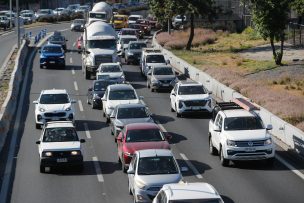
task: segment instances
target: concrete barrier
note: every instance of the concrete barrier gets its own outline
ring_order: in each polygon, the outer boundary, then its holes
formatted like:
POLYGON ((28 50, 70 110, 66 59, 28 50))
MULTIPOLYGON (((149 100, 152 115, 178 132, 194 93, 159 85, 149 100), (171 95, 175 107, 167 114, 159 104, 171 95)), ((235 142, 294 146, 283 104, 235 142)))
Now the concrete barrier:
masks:
MULTIPOLYGON (((166 58, 170 60, 171 65, 180 72, 184 74, 189 78, 195 81, 202 83, 208 90, 213 92, 213 95, 221 100, 226 101, 231 101, 235 98, 243 98, 248 99, 236 91, 225 85, 216 80, 206 73, 200 70, 183 60, 174 55, 173 53, 165 49, 160 45, 158 43, 156 39, 157 32, 153 35, 152 46, 161 49, 166 58)), ((304 156, 304 132, 297 128, 291 125, 262 107, 259 114, 266 125, 271 124, 273 125, 273 129, 271 133, 285 144, 284 148, 288 147, 290 149, 294 150, 301 155, 304 156)))
POLYGON ((8 92, 5 100, 1 108, 0 115, 0 151, 1 151, 5 141, 8 132, 10 127, 11 122, 14 116, 16 109, 20 86, 23 77, 22 72, 22 68, 24 67, 28 51, 28 47, 25 40, 24 40, 20 48, 17 53, 17 55, 15 61, 14 69, 11 75, 8 92))

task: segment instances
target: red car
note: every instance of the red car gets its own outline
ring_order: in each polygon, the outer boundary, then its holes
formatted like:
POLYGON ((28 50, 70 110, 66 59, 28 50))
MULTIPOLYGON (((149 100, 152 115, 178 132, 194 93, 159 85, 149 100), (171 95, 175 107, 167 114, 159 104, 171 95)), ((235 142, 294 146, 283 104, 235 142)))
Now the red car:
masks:
POLYGON ((136 151, 146 149, 170 149, 170 146, 167 140, 171 138, 169 135, 165 136, 158 126, 154 123, 132 123, 134 124, 129 124, 125 126, 116 139, 117 141, 118 153, 119 161, 121 162, 123 171, 126 172, 128 168, 133 155, 136 151))

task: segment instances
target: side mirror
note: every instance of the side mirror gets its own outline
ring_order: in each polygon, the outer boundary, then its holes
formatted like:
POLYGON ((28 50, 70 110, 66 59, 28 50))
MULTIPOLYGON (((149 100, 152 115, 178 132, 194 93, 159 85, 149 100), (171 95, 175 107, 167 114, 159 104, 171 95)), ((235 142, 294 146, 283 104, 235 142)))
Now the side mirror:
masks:
POLYGON ((211 91, 209 91, 208 94, 210 95, 214 92, 211 91))
POLYGON ((76 103, 76 100, 71 100, 71 103, 76 103))
POLYGON ((216 132, 221 132, 221 130, 219 126, 214 125, 213 131, 214 130, 216 132))
POLYGON ((172 92, 171 94, 172 96, 176 96, 176 93, 172 92))
POLYGON ((37 99, 36 101, 33 101, 33 104, 38 104, 38 103, 37 99))
POLYGON ((166 60, 166 63, 169 64, 170 64, 170 60, 166 60))
POLYGON ((266 130, 272 130, 273 128, 274 127, 270 124, 268 124, 266 128, 266 130))
POLYGON ((80 139, 80 143, 85 143, 86 142, 85 139, 80 139))
POLYGON ((189 170, 188 167, 181 167, 181 172, 187 172, 189 170))
POLYGON ((130 168, 129 168, 127 172, 127 174, 135 174, 135 173, 134 169, 130 168))
POLYGON ((35 144, 41 144, 41 141, 39 140, 35 142, 37 143, 35 144))

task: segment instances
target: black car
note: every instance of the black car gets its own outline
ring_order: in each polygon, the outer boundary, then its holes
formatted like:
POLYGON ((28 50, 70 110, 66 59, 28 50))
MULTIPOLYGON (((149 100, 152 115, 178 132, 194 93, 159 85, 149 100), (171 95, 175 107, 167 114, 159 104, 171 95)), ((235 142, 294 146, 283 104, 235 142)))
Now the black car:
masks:
POLYGON ((114 84, 114 82, 107 80, 95 80, 93 83, 92 88, 91 86, 88 90, 87 97, 87 103, 91 105, 93 109, 99 108, 100 110, 102 107, 102 102, 101 98, 102 98, 108 86, 109 85, 114 84))
POLYGON ((66 41, 68 41, 64 36, 57 34, 55 34, 48 39, 48 44, 56 44, 61 45, 64 50, 66 50, 67 46, 66 43, 66 41))

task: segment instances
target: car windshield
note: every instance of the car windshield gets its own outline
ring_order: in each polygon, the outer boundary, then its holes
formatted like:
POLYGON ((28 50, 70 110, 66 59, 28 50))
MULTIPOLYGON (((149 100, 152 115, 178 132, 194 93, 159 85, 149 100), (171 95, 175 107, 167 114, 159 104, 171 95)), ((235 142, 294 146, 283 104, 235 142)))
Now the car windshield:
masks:
POLYGON ((123 30, 121 33, 121 35, 136 35, 137 34, 136 30, 123 30))
POLYGON ((251 116, 252 117, 235 117, 225 118, 224 123, 224 128, 226 131, 239 130, 253 130, 264 129, 263 123, 259 117, 255 117, 251 116))
POLYGON ((132 16, 134 17, 129 17, 128 20, 135 21, 139 19, 139 17, 132 16))
POLYGON ((78 137, 75 129, 71 127, 58 127, 54 128, 46 128, 43 138, 43 142, 70 142, 79 141, 79 139, 78 137))
POLYGON ((50 37, 49 41, 60 41, 61 42, 65 40, 64 37, 60 36, 61 35, 58 35, 50 37))
POLYGON ((127 44, 132 41, 137 41, 137 39, 135 38, 124 38, 122 39, 121 40, 122 45, 123 44, 127 44))
POLYGON ((110 83, 109 81, 96 81, 94 84, 94 91, 105 91, 107 87, 110 83))
POLYGON ((114 49, 112 50, 116 49, 116 40, 114 39, 110 39, 108 40, 88 40, 88 45, 87 43, 88 48, 93 49, 95 48, 100 49, 114 49))
POLYGON ((145 48, 148 46, 144 43, 133 43, 131 44, 130 45, 130 49, 140 49, 145 48))
POLYGON ((101 71, 99 72, 106 73, 121 72, 122 72, 121 68, 120 67, 116 65, 111 65, 113 66, 102 66, 101 71))
POLYGON ((116 17, 118 16, 114 17, 114 20, 117 21, 123 21, 125 19, 122 17, 116 17))
POLYGON ((146 59, 146 62, 149 63, 165 63, 165 59, 163 55, 148 55, 146 59))
POLYGON ((74 20, 73 23, 78 24, 84 24, 84 21, 82 20, 74 20))
POLYGON ((109 96, 109 100, 126 100, 137 99, 137 97, 134 90, 113 90, 115 91, 110 91, 109 96))
POLYGON ((159 129, 141 129, 139 130, 128 130, 126 137, 126 142, 154 142, 163 141, 165 140, 162 134, 159 129))
POLYGON ((179 95, 187 95, 202 94, 207 94, 207 93, 204 87, 200 85, 197 85, 193 86, 180 86, 178 92, 179 95))
POLYGON ((149 116, 147 112, 145 107, 134 107, 136 108, 132 107, 134 108, 119 108, 117 114, 117 118, 120 119, 126 119, 130 118, 128 119, 137 118, 145 118, 149 116))
POLYGON ((90 18, 103 19, 107 18, 106 17, 106 14, 98 13, 90 13, 90 18))
POLYGON ((171 156, 157 156, 155 157, 144 157, 139 159, 138 168, 138 175, 147 175, 166 174, 174 174, 178 173, 178 170, 175 162, 173 157, 171 156))
POLYGON ((67 94, 42 94, 40 98, 40 104, 63 104, 70 103, 69 99, 67 94))
POLYGON ((219 203, 223 202, 219 199, 189 199, 185 200, 170 200, 169 203, 219 203))
POLYGON ((43 48, 43 52, 48 53, 62 53, 62 51, 61 47, 53 46, 47 46, 43 48))
POLYGON ((137 24, 132 24, 128 26, 131 28, 136 29, 140 29, 141 27, 141 25, 137 24))
POLYGON ((32 17, 34 15, 32 14, 22 14, 23 17, 32 17))
POLYGON ((154 68, 153 74, 156 75, 174 75, 174 74, 171 68, 154 68))

